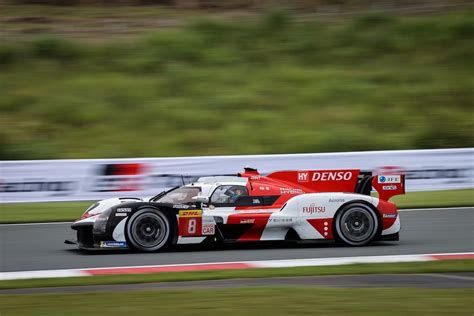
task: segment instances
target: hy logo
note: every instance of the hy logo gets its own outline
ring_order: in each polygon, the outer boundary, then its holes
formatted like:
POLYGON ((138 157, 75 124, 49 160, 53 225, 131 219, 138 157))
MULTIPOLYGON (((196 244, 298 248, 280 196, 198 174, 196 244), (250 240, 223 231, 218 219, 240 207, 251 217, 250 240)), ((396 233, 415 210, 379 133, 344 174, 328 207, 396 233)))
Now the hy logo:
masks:
POLYGON ((301 172, 299 173, 298 174, 298 182, 308 182, 309 180, 309 176, 308 172, 301 172))

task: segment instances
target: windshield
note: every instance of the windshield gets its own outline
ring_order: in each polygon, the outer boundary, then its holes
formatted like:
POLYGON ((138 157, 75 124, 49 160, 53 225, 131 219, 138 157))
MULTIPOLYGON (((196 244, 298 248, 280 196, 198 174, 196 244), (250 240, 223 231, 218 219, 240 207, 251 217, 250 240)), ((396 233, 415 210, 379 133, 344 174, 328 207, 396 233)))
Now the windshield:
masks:
POLYGON ((167 193, 163 196, 159 198, 156 202, 176 204, 185 204, 193 202, 192 198, 195 196, 199 195, 200 191, 200 187, 181 187, 167 193))

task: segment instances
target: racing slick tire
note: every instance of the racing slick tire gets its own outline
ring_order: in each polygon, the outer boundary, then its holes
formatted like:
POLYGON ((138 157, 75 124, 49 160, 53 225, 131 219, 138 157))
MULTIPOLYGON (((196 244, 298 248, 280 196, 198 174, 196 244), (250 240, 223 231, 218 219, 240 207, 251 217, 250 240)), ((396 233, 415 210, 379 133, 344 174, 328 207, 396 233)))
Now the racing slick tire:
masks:
POLYGON ((350 203, 352 204, 344 205, 337 213, 334 222, 335 240, 339 243, 352 246, 362 246, 366 245, 375 239, 379 231, 380 222, 374 210, 369 206, 363 203, 350 203))
POLYGON ((164 248, 169 244, 172 237, 172 226, 169 219, 162 211, 151 208, 146 208, 137 211, 130 217, 126 225, 125 233, 128 244, 135 250, 146 252, 154 252, 164 248))

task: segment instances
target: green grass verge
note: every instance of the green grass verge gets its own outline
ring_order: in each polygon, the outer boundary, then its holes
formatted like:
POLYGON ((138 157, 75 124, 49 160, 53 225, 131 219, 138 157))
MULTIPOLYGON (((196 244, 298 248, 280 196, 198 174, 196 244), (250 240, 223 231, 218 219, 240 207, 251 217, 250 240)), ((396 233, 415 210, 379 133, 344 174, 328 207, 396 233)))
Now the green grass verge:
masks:
MULTIPOLYGON (((56 8, 40 7, 11 8, 13 17, 0 18, 2 24, 12 28, 20 21, 36 21, 26 36, 5 36, 0 43, 0 159, 19 159, 181 156, 193 155, 289 153, 392 149, 473 147, 474 123, 471 115, 474 97, 474 82, 469 61, 473 59, 472 38, 474 23, 471 9, 404 16, 376 14, 329 19, 308 16, 304 20, 281 11, 253 18, 206 20, 169 28, 158 28, 153 24, 133 31, 126 23, 128 13, 144 23, 168 16, 167 11, 160 8, 81 8, 72 6, 56 8), (72 33, 109 38, 108 29, 121 29, 123 35, 106 42, 92 42, 42 30, 56 26, 72 33), (132 39, 127 38, 129 29, 137 35, 132 39), (76 24, 68 19, 87 19, 76 24)), ((186 10, 177 14, 190 16, 186 10)))
POLYGON ((452 260, 448 261, 419 262, 407 263, 367 264, 360 264, 333 266, 301 267, 295 268, 276 268, 210 271, 184 272, 165 273, 109 276, 81 277, 21 280, 14 280, 0 281, 0 289, 69 286, 97 285, 102 284, 119 284, 184 281, 210 280, 223 279, 248 278, 286 277, 297 276, 334 275, 350 274, 411 273, 427 273, 460 272, 474 271, 474 260, 452 260))
POLYGON ((434 191, 428 192, 409 192, 404 195, 396 196, 391 199, 392 202, 396 203, 399 209, 408 208, 418 208, 441 207, 451 207, 470 206, 474 206, 474 189, 466 189, 464 190, 434 191))
POLYGON ((294 287, 270 287, 264 288, 214 289, 160 291, 146 291, 82 294, 40 294, 0 295, 0 309, 3 315, 128 315, 230 315, 388 315, 471 315, 474 311, 473 290, 467 289, 349 289, 294 287))
MULTIPOLYGON (((85 202, 58 202, 36 203, 26 203, 0 204, 0 223, 15 223, 38 222, 69 221, 77 219, 92 202, 85 202)), ((432 192, 410 192, 403 196, 394 197, 393 201, 401 208, 439 207, 474 206, 474 189, 468 189, 466 190, 438 191, 432 192)))
POLYGON ((4 204, 0 204, 0 223, 15 223, 38 222, 63 221, 71 221, 79 218, 82 214, 93 202, 82 202, 56 202, 34 203, 24 203, 4 204))

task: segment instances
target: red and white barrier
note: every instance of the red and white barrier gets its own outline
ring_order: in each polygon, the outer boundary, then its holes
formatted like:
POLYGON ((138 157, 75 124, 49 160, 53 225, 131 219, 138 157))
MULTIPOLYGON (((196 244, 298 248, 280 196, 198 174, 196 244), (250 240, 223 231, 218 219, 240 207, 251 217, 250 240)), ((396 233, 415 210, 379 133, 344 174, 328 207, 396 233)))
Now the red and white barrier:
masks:
POLYGON ((0 272, 0 280, 34 279, 39 278, 56 278, 88 276, 111 275, 142 274, 172 272, 199 271, 234 270, 260 268, 306 267, 311 266, 328 266, 354 264, 375 263, 421 262, 445 260, 474 259, 474 252, 467 253, 418 254, 410 255, 372 256, 329 258, 299 259, 254 261, 232 262, 199 263, 185 264, 138 266, 95 268, 73 269, 27 271, 9 272, 0 272))

